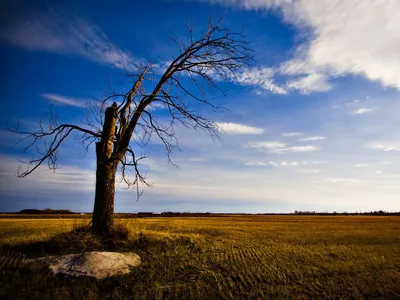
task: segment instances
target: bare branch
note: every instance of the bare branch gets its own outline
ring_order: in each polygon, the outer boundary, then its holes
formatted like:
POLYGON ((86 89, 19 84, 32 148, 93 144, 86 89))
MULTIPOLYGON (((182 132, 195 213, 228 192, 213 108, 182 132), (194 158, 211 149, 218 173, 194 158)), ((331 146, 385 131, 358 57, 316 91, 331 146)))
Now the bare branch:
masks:
POLYGON ((40 157, 38 158, 32 158, 30 161, 21 161, 27 165, 25 171, 21 172, 21 167, 17 175, 18 177, 23 178, 30 174, 46 161, 49 169, 53 170, 57 169, 58 151, 60 147, 66 139, 73 131, 77 131, 82 134, 81 141, 88 141, 91 139, 97 139, 102 135, 76 125, 66 124, 58 125, 57 121, 52 111, 50 109, 50 113, 43 116, 39 122, 39 129, 35 131, 25 131, 20 129, 20 124, 15 128, 6 127, 6 130, 16 134, 25 136, 15 143, 15 146, 24 142, 28 143, 21 148, 23 153, 27 153, 33 146, 40 157), (46 129, 43 123, 46 116, 48 116, 49 122, 46 129), (41 142, 42 147, 39 146, 41 142))
POLYGON ((17 129, 9 130, 18 134, 25 135, 20 141, 28 143, 22 148, 25 153, 34 146, 40 157, 29 161, 26 171, 19 173, 18 177, 26 177, 47 160, 50 169, 56 169, 59 147, 73 131, 81 133, 75 140, 85 145, 87 150, 92 143, 96 142, 98 162, 116 169, 119 165, 123 182, 129 187, 134 186, 139 197, 143 191, 140 186, 149 186, 137 163, 148 156, 145 155, 138 156, 134 149, 141 150, 150 142, 153 136, 160 140, 164 146, 168 160, 172 165, 171 154, 175 148, 179 148, 178 139, 175 134, 175 127, 179 125, 203 131, 215 139, 220 137, 214 121, 204 116, 204 108, 219 112, 225 110, 213 102, 211 97, 217 93, 227 96, 220 86, 221 81, 234 81, 238 75, 245 73, 253 57, 242 32, 232 32, 222 26, 222 18, 217 19, 215 23, 211 17, 206 31, 197 36, 191 23, 186 23, 187 39, 171 38, 179 50, 179 54, 169 62, 156 65, 136 65, 136 71, 132 73, 125 70, 124 84, 130 83, 128 89, 119 92, 110 82, 108 90, 91 110, 95 117, 85 119, 85 127, 67 124, 58 125, 57 119, 51 111, 47 130, 41 120, 37 131, 30 132, 17 129), (166 113, 160 116, 152 104, 157 102, 161 104, 166 113), (133 176, 129 176, 128 167, 133 171, 133 176), (106 120, 112 120, 112 126, 108 126, 106 120))

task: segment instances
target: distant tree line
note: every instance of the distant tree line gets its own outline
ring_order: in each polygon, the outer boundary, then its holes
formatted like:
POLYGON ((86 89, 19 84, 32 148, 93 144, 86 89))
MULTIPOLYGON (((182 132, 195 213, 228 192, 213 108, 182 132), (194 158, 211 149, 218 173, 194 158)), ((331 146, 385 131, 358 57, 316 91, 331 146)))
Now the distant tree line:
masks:
POLYGON ((170 217, 175 216, 204 216, 217 215, 219 214, 215 214, 208 212, 204 213, 196 212, 198 213, 186 212, 174 212, 169 211, 165 212, 162 212, 161 215, 162 216, 170 217))
POLYGON ((377 211, 363 212, 339 212, 333 211, 335 212, 326 212, 306 211, 297 211, 297 210, 293 213, 296 215, 360 215, 379 216, 400 216, 400 212, 389 212, 381 210, 377 211))
MULTIPOLYGON (((293 213, 258 213, 254 214, 244 213, 231 213, 191 212, 176 212, 168 211, 159 213, 149 212, 127 213, 117 213, 116 217, 120 218, 145 217, 191 217, 221 216, 238 215, 296 215, 314 215, 321 216, 344 215, 344 216, 351 215, 357 215, 380 216, 400 216, 400 212, 389 212, 381 210, 377 211, 363 212, 329 212, 307 211, 299 211, 297 210, 293 213)), ((70 210, 64 209, 59 210, 47 208, 42 210, 38 209, 25 209, 16 213, 19 214, 45 214, 49 215, 54 214, 83 214, 81 213, 77 213, 70 210)), ((87 215, 91 215, 89 212, 87 215)))
POLYGON ((36 209, 25 209, 18 212, 20 214, 76 214, 70 210, 64 209, 56 210, 48 208, 42 210, 36 209))

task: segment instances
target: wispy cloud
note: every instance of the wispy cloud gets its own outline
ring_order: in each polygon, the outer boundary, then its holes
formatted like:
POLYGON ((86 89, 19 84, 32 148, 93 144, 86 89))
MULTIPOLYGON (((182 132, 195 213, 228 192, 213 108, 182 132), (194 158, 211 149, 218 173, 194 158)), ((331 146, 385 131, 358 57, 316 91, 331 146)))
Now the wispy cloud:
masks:
POLYGON ((41 97, 48 100, 53 101, 67 105, 71 106, 80 107, 85 107, 85 102, 81 100, 78 100, 74 98, 64 96, 55 94, 48 94, 44 93, 46 94, 41 94, 41 97))
POLYGON ((300 91, 299 92, 306 95, 315 92, 323 92, 331 90, 333 87, 329 82, 327 76, 322 74, 314 73, 315 74, 310 74, 293 79, 289 80, 285 85, 288 89, 300 91))
POLYGON ((299 146, 287 145, 289 144, 274 141, 271 141, 267 142, 263 142, 251 143, 249 147, 254 148, 260 150, 266 150, 271 153, 281 153, 300 152, 313 152, 319 150, 319 147, 318 147, 311 145, 303 146, 299 146))
POLYGON ((44 166, 39 167, 35 172, 34 175, 21 179, 22 178, 16 178, 15 174, 18 170, 21 164, 18 161, 16 157, 0 154, 0 161, 2 166, 0 170, 0 176, 4 182, 4 186, 2 185, 2 192, 24 193, 26 195, 26 190, 39 190, 56 191, 64 193, 72 191, 85 192, 89 191, 90 192, 94 191, 95 174, 93 170, 89 170, 77 167, 76 166, 64 165, 56 172, 51 172, 44 166))
POLYGON ((396 146, 398 145, 390 144, 370 144, 365 146, 367 147, 367 148, 375 150, 389 151, 400 150, 400 147, 396 146))
POLYGON ((320 148, 315 146, 309 145, 307 146, 292 146, 276 149, 275 149, 270 152, 278 153, 297 152, 303 153, 304 152, 313 152, 319 150, 320 148))
POLYGON ((258 149, 267 149, 271 150, 272 149, 276 149, 283 148, 287 146, 287 144, 281 142, 273 141, 268 141, 266 142, 260 142, 252 143, 251 142, 250 147, 258 149))
POLYGON ((277 8, 282 5, 287 4, 294 2, 294 0, 198 0, 196 1, 204 2, 217 3, 228 6, 232 6, 247 10, 263 10, 273 8, 277 8))
POLYGON ((372 168, 376 169, 378 168, 380 169, 386 167, 400 164, 400 161, 382 161, 378 162, 364 163, 355 164, 354 167, 357 168, 366 168, 370 169, 372 168))
POLYGON ((298 161, 269 161, 267 162, 249 162, 245 163, 246 165, 251 166, 266 166, 281 167, 300 166, 306 166, 314 164, 317 164, 318 162, 298 161))
POLYGON ((304 135, 304 133, 296 132, 290 132, 286 133, 282 133, 282 136, 285 137, 295 137, 304 135))
POLYGON ((14 45, 33 51, 44 51, 61 54, 71 54, 80 56, 105 65, 110 65, 121 69, 134 70, 139 60, 134 58, 129 52, 121 49, 109 40, 102 30, 86 18, 70 12, 63 12, 53 9, 43 12, 32 14, 24 19, 16 19, 2 27, 0 31, 0 39, 4 40, 14 45))
POLYGON ((216 122, 215 124, 220 131, 228 134, 235 135, 252 134, 252 135, 257 134, 261 134, 265 131, 263 130, 265 129, 256 127, 249 126, 242 124, 223 122, 216 122))
POLYGON ((297 166, 300 164, 296 161, 290 162, 284 161, 280 163, 280 166, 286 167, 287 166, 297 166))
POLYGON ((352 116, 353 115, 365 114, 373 112, 376 109, 374 108, 360 108, 358 109, 357 109, 351 112, 352 116))
POLYGON ((263 162, 258 162, 256 163, 250 162, 246 163, 245 164, 245 165, 250 166, 267 166, 269 165, 263 162))
MULTIPOLYGON (((155 102, 152 103, 148 106, 147 106, 146 110, 149 111, 153 111, 161 109, 167 109, 167 105, 163 103, 155 102)), ((135 105, 133 102, 131 106, 134 110, 135 107, 135 105)))
POLYGON ((303 142, 308 141, 312 141, 325 140, 326 138, 327 137, 319 136, 312 136, 314 137, 310 137, 299 139, 299 141, 303 142))
POLYGON ((278 85, 273 82, 273 78, 275 73, 272 68, 260 67, 256 67, 251 69, 250 69, 237 76, 233 77, 233 81, 238 83, 242 85, 246 85, 253 86, 260 89, 259 92, 265 91, 267 92, 271 92, 275 94, 279 94, 284 95, 288 93, 286 89, 278 85))

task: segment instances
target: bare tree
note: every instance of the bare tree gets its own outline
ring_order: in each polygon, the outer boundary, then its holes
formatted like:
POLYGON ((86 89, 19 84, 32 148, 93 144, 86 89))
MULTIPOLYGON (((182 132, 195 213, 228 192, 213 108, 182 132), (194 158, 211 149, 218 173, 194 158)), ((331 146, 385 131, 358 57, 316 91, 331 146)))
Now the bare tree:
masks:
POLYGON ((191 26, 186 25, 188 36, 184 39, 173 39, 180 51, 178 56, 164 65, 152 65, 140 66, 135 73, 126 72, 126 78, 133 81, 129 91, 119 94, 113 89, 102 99, 98 116, 81 126, 60 123, 50 113, 50 119, 46 127, 39 122, 40 130, 27 132, 17 129, 11 130, 16 133, 26 135, 23 139, 29 141, 23 151, 35 147, 39 157, 28 162, 26 169, 18 173, 19 178, 30 174, 41 165, 47 162, 49 168, 54 170, 57 166, 58 150, 65 140, 74 132, 80 133, 79 140, 87 146, 95 141, 97 161, 95 199, 92 223, 93 231, 104 236, 112 232, 114 205, 115 181, 119 169, 122 178, 128 186, 134 186, 139 197, 141 193, 141 185, 149 185, 138 167, 138 161, 142 159, 134 150, 135 142, 140 142, 143 147, 153 134, 163 142, 168 156, 177 144, 174 128, 177 123, 191 128, 203 130, 213 137, 218 136, 218 129, 213 121, 203 115, 200 111, 193 108, 195 103, 218 110, 221 108, 214 105, 209 97, 216 91, 224 93, 217 84, 222 80, 233 80, 238 75, 243 74, 253 57, 241 32, 233 32, 221 26, 221 19, 214 23, 210 17, 207 30, 196 39, 191 26), (155 105, 162 105, 169 113, 169 122, 165 123, 157 121, 151 108, 155 105), (127 173, 128 166, 132 168, 133 176, 129 177, 127 173), (42 143, 42 150, 37 146, 42 143))

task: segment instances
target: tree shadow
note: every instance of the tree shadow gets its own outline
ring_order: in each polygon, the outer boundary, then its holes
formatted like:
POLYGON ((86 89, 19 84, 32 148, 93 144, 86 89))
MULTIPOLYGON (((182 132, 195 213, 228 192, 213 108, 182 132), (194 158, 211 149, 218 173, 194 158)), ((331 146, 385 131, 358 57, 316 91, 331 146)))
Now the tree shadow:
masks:
POLYGON ((0 256, 4 256, 5 254, 16 253, 27 258, 31 258, 52 255, 60 255, 93 251, 123 251, 132 250, 136 248, 140 248, 144 241, 134 241, 129 238, 129 232, 126 227, 117 225, 111 235, 104 237, 99 236, 93 233, 90 227, 86 226, 77 227, 71 231, 58 234, 50 238, 50 239, 12 245, 4 245, 0 246, 0 256))
POLYGON ((5 245, 0 247, 0 299, 90 299, 97 298, 124 299, 130 298, 134 292, 137 299, 141 299, 140 294, 147 295, 152 299, 158 294, 158 285, 165 289, 171 289, 175 291, 175 286, 185 288, 189 277, 194 281, 204 274, 199 271, 202 265, 201 260, 190 260, 202 251, 193 241, 186 237, 173 238, 169 237, 161 238, 141 233, 129 235, 123 227, 117 228, 113 235, 105 238, 97 236, 87 227, 80 227, 68 232, 62 233, 42 241, 22 243, 15 245, 5 245), (87 277, 76 278, 67 276, 59 275, 54 276, 47 266, 39 263, 26 263, 26 259, 40 257, 79 253, 88 251, 104 251, 133 252, 138 254, 142 260, 140 267, 133 269, 130 274, 99 280, 87 277))

